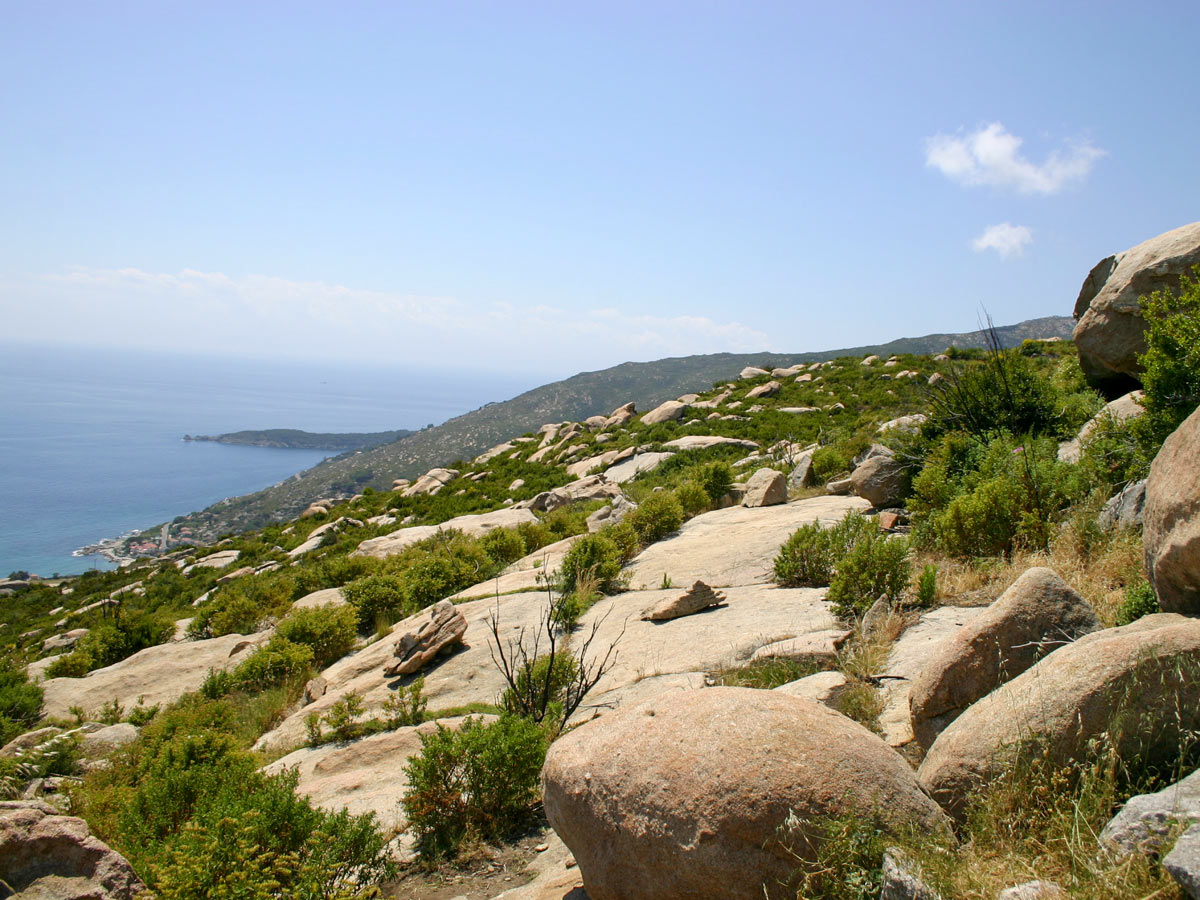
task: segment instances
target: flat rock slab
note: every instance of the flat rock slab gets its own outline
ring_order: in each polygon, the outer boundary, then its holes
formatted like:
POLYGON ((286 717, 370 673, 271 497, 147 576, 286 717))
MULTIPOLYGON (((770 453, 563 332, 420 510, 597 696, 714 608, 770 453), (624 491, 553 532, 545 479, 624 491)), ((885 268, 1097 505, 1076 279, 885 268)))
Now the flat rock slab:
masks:
POLYGON ((645 700, 663 691, 701 685, 704 679, 658 680, 661 676, 702 675, 747 663, 757 649, 769 643, 834 628, 837 624, 823 599, 824 589, 785 589, 762 586, 728 588, 726 604, 670 621, 654 622, 640 620, 643 609, 676 595, 674 591, 638 591, 607 598, 594 606, 581 618, 581 627, 574 640, 577 645, 596 622, 599 628, 592 647, 602 650, 619 637, 616 663, 597 685, 586 703, 621 705, 632 695, 645 700))
MULTIPOLYGON (((837 626, 823 599, 824 589, 781 589, 762 585, 728 589, 726 605, 667 622, 641 621, 640 616, 648 606, 676 595, 677 591, 629 592, 600 600, 583 617, 571 643, 578 649, 596 622, 599 626, 591 653, 602 652, 616 640, 616 662, 591 693, 577 719, 620 706, 631 698, 648 699, 666 691, 703 688, 706 673, 746 663, 760 646, 837 626)), ((523 627, 530 638, 538 630, 548 602, 542 593, 520 593, 496 598, 469 601, 456 606, 468 622, 463 648, 438 660, 423 673, 429 712, 476 703, 495 703, 506 685, 492 660, 490 616, 498 610, 501 637, 507 641, 518 641, 523 627)), ((407 678, 384 678, 382 668, 391 658, 396 637, 429 616, 422 612, 394 626, 392 634, 339 661, 321 673, 327 685, 324 695, 290 715, 275 729, 259 739, 256 748, 271 751, 294 748, 305 742, 305 718, 312 712, 323 714, 351 690, 359 694, 369 715, 375 713, 396 688, 409 682, 407 678)))
POLYGON ((330 588, 313 592, 295 601, 291 609, 308 609, 329 606, 341 606, 347 603, 340 588, 330 588))
POLYGON ((722 436, 710 435, 689 435, 666 442, 663 446, 670 447, 680 451, 703 449, 715 446, 724 445, 738 446, 747 449, 756 449, 759 445, 753 441, 722 436))
POLYGON ((828 705, 840 689, 848 683, 845 675, 838 671, 826 671, 807 676, 774 688, 777 691, 828 705))
POLYGON ((665 572, 675 584, 689 585, 700 579, 713 588, 771 584, 774 559, 780 548, 798 527, 816 521, 827 526, 837 522, 849 511, 865 511, 870 505, 858 497, 822 496, 769 507, 755 508, 733 507, 702 514, 685 523, 676 535, 650 546, 635 558, 628 567, 633 588, 644 588, 660 584, 665 572))
POLYGON ((798 637, 773 642, 765 645, 756 650, 752 658, 754 662, 775 659, 786 659, 817 664, 833 664, 836 660, 839 648, 854 632, 843 629, 835 628, 805 634, 798 637))
POLYGON ((568 551, 579 536, 572 536, 541 548, 513 563, 501 572, 499 576, 465 589, 449 598, 455 602, 485 598, 524 591, 545 590, 545 578, 559 568, 568 551))
POLYGON ((461 516, 438 525, 406 527, 387 535, 363 541, 351 555, 383 558, 399 552, 409 545, 431 537, 444 530, 457 529, 470 536, 478 537, 495 528, 514 528, 522 524, 531 524, 538 521, 536 515, 527 509, 506 509, 481 514, 461 516))
POLYGON ((211 669, 224 670, 232 668, 244 659, 256 646, 269 638, 269 631, 249 636, 233 634, 202 641, 163 644, 147 648, 113 665, 93 671, 80 678, 52 678, 41 682, 45 693, 43 715, 71 719, 70 706, 81 706, 86 714, 92 714, 114 699, 127 708, 133 706, 142 697, 147 707, 158 704, 169 705, 187 693, 198 690, 211 669))
POLYGON ((422 751, 421 735, 435 732, 439 725, 454 729, 462 723, 463 717, 435 720, 374 735, 350 743, 330 743, 315 748, 303 747, 271 763, 262 770, 269 774, 279 774, 290 767, 298 770, 298 792, 307 797, 317 806, 333 812, 346 810, 355 816, 374 811, 384 829, 403 829, 405 821, 399 802, 409 786, 404 770, 407 760, 422 751))
POLYGON ((549 830, 545 842, 547 849, 532 859, 523 874, 534 876, 532 881, 522 886, 504 892, 496 896, 493 900, 590 900, 583 886, 582 877, 570 851, 555 832, 549 830))
POLYGON ((607 481, 622 484, 631 480, 641 473, 655 468, 661 463, 675 454, 668 452, 649 452, 636 455, 607 469, 604 473, 607 481))
POLYGON ((979 607, 947 607, 938 608, 924 614, 918 623, 905 631, 894 646, 889 656, 884 674, 889 676, 884 682, 884 708, 879 718, 879 725, 885 740, 893 747, 900 747, 914 740, 909 703, 912 682, 933 657, 935 648, 986 609, 979 607))
MULTIPOLYGON (((420 674, 425 678, 424 692, 430 713, 474 703, 493 704, 506 686, 491 657, 489 618, 498 607, 502 637, 516 639, 524 627, 531 636, 540 625, 547 606, 545 594, 537 593, 520 593, 500 598, 498 606, 495 597, 457 604, 456 608, 468 620, 462 647, 438 659, 420 674)), ((336 662, 319 674, 327 681, 325 694, 286 718, 275 729, 260 737, 255 748, 268 751, 289 750, 304 743, 306 732, 304 720, 311 713, 325 714, 332 705, 352 690, 361 696, 367 716, 378 713, 386 699, 412 679, 405 677, 387 678, 382 669, 391 660, 397 637, 428 619, 430 613, 423 611, 396 624, 389 635, 336 662)))

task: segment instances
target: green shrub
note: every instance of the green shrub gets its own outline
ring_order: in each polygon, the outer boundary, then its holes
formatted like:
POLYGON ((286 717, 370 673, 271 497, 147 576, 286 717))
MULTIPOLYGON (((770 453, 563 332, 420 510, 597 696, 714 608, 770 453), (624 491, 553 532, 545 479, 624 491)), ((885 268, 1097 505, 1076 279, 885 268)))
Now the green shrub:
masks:
POLYGON ((330 605, 314 608, 294 609, 278 624, 275 634, 278 638, 309 647, 313 653, 313 664, 321 670, 353 649, 356 634, 357 610, 348 604, 339 606, 330 605))
POLYGON ((826 446, 814 451, 811 461, 812 476, 816 483, 825 483, 835 476, 849 471, 851 460, 835 446, 826 446))
POLYGON ((521 535, 514 529, 504 528, 496 528, 487 532, 480 540, 482 548, 498 567, 506 566, 526 555, 525 542, 521 535))
POLYGON ((930 413, 925 429, 930 434, 939 435, 954 431, 962 431, 984 441, 1001 434, 1065 434, 1073 424, 1063 416, 1064 398, 1053 382, 1039 373, 1034 362, 1016 350, 1003 348, 995 331, 989 328, 987 335, 988 346, 981 364, 968 363, 947 369, 943 380, 929 390, 928 398, 930 413))
POLYGON ((239 592, 222 591, 199 611, 190 624, 188 630, 189 635, 199 638, 223 636, 227 634, 249 634, 255 632, 264 617, 265 613, 253 599, 239 592))
POLYGON ((427 701, 423 695, 425 681, 423 676, 418 676, 410 684, 399 688, 384 701, 383 708, 386 726, 390 729, 421 724, 426 718, 427 701))
POLYGON ((173 623, 165 618, 148 614, 132 615, 115 623, 105 622, 93 626, 87 635, 80 639, 71 652, 58 658, 47 670, 47 677, 79 677, 92 670, 114 664, 144 648, 162 643, 171 637, 174 630, 173 623))
POLYGON ((1125 597, 1117 615, 1117 625, 1127 625, 1145 616, 1161 612, 1158 601, 1152 586, 1144 579, 1128 586, 1125 591, 1125 597))
POLYGON ((684 521, 683 508, 679 500, 672 491, 663 490, 652 493, 643 500, 638 507, 627 514, 626 519, 643 545, 649 545, 678 530, 684 521))
POLYGON ((911 577, 911 567, 908 539, 885 536, 876 530, 861 537, 838 563, 827 594, 834 613, 841 617, 864 613, 881 597, 891 603, 898 603, 911 577))
POLYGON ((707 510, 711 503, 710 497, 701 485, 693 481, 686 481, 675 487, 675 494, 682 508, 684 515, 689 518, 707 510))
POLYGON ((359 631, 366 633, 375 629, 380 621, 390 624, 416 611, 406 605, 402 581, 398 575, 371 575, 359 579, 344 586, 342 592, 348 603, 356 610, 359 631))
POLYGON ((559 569, 560 584, 559 589, 562 594, 572 594, 583 579, 595 582, 597 589, 604 591, 611 590, 616 584, 622 565, 622 554, 616 543, 607 535, 607 529, 598 533, 580 536, 572 545, 564 557, 559 569))
POLYGON ((158 716, 107 770, 91 773, 72 795, 73 812, 86 818, 94 833, 127 857, 155 893, 180 898, 348 897, 393 875, 384 836, 371 816, 333 814, 315 808, 295 791, 298 776, 294 770, 275 777, 263 774, 255 757, 238 748, 238 709, 228 701, 205 702, 194 696, 158 716), (287 859, 287 866, 271 865, 269 881, 259 882, 255 873, 262 862, 287 859))
POLYGON ((578 662, 570 653, 557 652, 552 655, 546 654, 522 665, 516 673, 515 686, 507 688, 502 695, 500 705, 507 712, 538 723, 549 717, 553 723, 561 719, 562 704, 579 671, 578 662))
POLYGON ((294 643, 276 634, 264 645, 257 648, 231 671, 211 671, 201 688, 201 694, 210 699, 216 699, 234 691, 259 692, 275 686, 287 684, 298 684, 308 679, 312 672, 314 657, 313 651, 309 646, 294 643))
POLYGON ((1141 298, 1140 304, 1146 324, 1145 335, 1147 351, 1138 358, 1143 370, 1141 379, 1145 394, 1143 401, 1146 413, 1129 424, 1137 438, 1142 456, 1148 465, 1165 439, 1200 405, 1200 267, 1194 267, 1192 277, 1184 276, 1177 292, 1162 290, 1141 298))
POLYGON ((715 505, 730 491, 733 481, 733 473, 729 464, 722 461, 715 461, 702 466, 698 474, 697 481, 708 497, 709 505, 715 505))
POLYGON ((875 900, 880 894, 882 883, 882 865, 884 852, 892 842, 877 823, 854 816, 824 817, 808 820, 800 819, 792 813, 779 833, 784 845, 812 846, 817 847, 814 860, 808 862, 800 851, 795 854, 798 861, 803 860, 797 873, 798 889, 796 896, 817 900, 875 900))
POLYGON ((617 546, 620 558, 623 563, 633 559, 637 554, 640 548, 637 534, 629 522, 623 520, 615 524, 604 528, 600 532, 617 546))
POLYGON ((539 776, 548 743, 541 727, 517 716, 506 715, 488 724, 479 718, 467 718, 457 731, 440 727, 435 732, 421 735, 422 752, 411 758, 405 768, 409 787, 401 802, 421 856, 430 860, 453 854, 470 840, 500 840, 528 822, 540 795, 539 776))
POLYGON ((412 563, 401 576, 401 582, 405 609, 420 610, 488 577, 491 565, 482 565, 477 561, 451 553, 432 553, 412 563))
POLYGON ((936 601, 938 589, 937 581, 938 567, 932 564, 927 564, 923 569, 918 580, 915 605, 920 608, 931 608, 936 601))
POLYGON ((832 526, 823 528, 818 521, 798 528, 783 546, 774 561, 775 580, 781 585, 790 587, 830 585, 837 564, 861 538, 878 531, 877 522, 852 511, 832 526))

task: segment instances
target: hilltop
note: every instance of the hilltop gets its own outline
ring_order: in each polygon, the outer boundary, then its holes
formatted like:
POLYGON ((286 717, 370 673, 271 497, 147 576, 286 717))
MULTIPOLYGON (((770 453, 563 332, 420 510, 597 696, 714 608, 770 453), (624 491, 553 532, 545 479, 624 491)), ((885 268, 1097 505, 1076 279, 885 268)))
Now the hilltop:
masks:
MULTIPOLYGON (((174 526, 185 527, 206 539, 293 518, 316 499, 348 497, 368 486, 377 490, 387 489, 395 478, 412 478, 433 467, 472 457, 486 448, 550 422, 581 420, 633 401, 639 409, 648 409, 667 399, 709 388, 713 383, 749 365, 770 368, 853 356, 938 353, 948 348, 983 348, 985 331, 963 333, 941 333, 895 340, 885 344, 792 354, 717 354, 672 358, 643 363, 627 362, 604 370, 583 373, 529 391, 507 401, 497 402, 395 441, 366 450, 354 451, 324 462, 265 490, 223 501, 175 520, 174 526)), ((1069 316, 1049 316, 995 329, 1002 346, 1015 346, 1028 339, 1070 338, 1074 320, 1069 316)), ((146 531, 156 535, 160 525, 146 531)))

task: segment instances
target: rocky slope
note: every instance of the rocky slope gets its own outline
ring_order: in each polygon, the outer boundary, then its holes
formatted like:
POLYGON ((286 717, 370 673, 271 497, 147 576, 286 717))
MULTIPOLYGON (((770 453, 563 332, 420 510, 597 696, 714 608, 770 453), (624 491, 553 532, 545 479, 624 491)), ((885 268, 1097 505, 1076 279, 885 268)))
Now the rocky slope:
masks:
MULTIPOLYGON (((579 421, 632 400, 640 409, 649 409, 670 398, 707 388, 745 366, 775 367, 853 356, 939 353, 949 347, 976 348, 984 346, 984 331, 961 333, 941 333, 892 341, 886 344, 798 354, 718 354, 665 359, 647 363, 626 363, 596 372, 584 373, 535 389, 507 401, 494 403, 391 443, 328 460, 277 485, 252 494, 224 500, 204 510, 186 515, 177 525, 188 526, 207 539, 292 518, 319 497, 347 497, 366 486, 385 490, 395 478, 412 478, 433 467, 472 457, 486 448, 548 422, 579 421)), ((1068 338, 1075 323, 1068 317, 1049 316, 995 329, 1003 344, 1012 347, 1027 339, 1068 338)), ((160 525, 146 531, 155 534, 160 525)))

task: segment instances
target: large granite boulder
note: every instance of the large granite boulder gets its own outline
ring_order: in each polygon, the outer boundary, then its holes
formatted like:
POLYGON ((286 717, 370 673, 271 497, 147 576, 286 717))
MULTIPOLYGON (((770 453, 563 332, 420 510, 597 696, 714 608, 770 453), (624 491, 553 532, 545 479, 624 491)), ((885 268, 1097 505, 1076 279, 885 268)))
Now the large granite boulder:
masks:
POLYGON ((644 414, 642 418, 642 423, 648 425, 679 420, 688 409, 687 404, 674 400, 663 402, 654 409, 644 414))
POLYGON ((1057 456, 1060 461, 1075 463, 1079 461, 1085 443, 1100 424, 1106 421, 1121 423, 1129 419, 1138 417, 1144 413, 1142 402, 1145 393, 1139 389, 1125 394, 1109 402, 1094 416, 1083 425, 1076 437, 1059 445, 1057 456))
POLYGON ((681 595, 660 600, 646 610, 641 617, 643 621, 667 621, 696 613, 700 611, 721 605, 725 602, 726 595, 719 591, 715 591, 702 581, 698 580, 686 592, 681 595))
POLYGON ((947 827, 943 813, 920 790, 906 761, 865 728, 825 706, 772 691, 722 687, 683 692, 615 711, 564 736, 551 747, 543 770, 544 804, 548 821, 575 855, 590 900, 758 900, 796 896, 784 886, 801 859, 812 859, 818 846, 812 832, 779 833, 789 817, 856 816, 889 830, 910 827, 933 830, 947 827))
POLYGON ((91 834, 86 822, 80 818, 61 815, 46 803, 34 800, 0 802, 0 875, 18 897, 43 898, 47 900, 130 900, 145 890, 145 886, 125 858, 91 834))
POLYGON ((1143 512, 1143 539, 1147 576, 1154 588, 1163 610, 1195 615, 1200 613, 1200 463, 1200 409, 1196 409, 1167 439, 1152 463, 1146 486, 1146 497, 1143 512))
POLYGON ((1091 605, 1049 568, 1038 567, 1027 570, 985 611, 937 647, 930 660, 912 686, 909 699, 914 736, 924 746, 929 747, 938 734, 965 709, 1003 683, 1021 674, 1054 649, 1102 627, 1091 605))
POLYGON ((787 478, 782 472, 769 468, 760 468, 752 474, 746 483, 742 506, 749 508, 755 508, 778 505, 787 502, 788 497, 787 478))
POLYGON ((382 536, 365 540, 352 552, 351 556, 368 556, 382 559, 399 552, 410 545, 434 536, 442 531, 457 530, 473 537, 480 537, 495 528, 514 528, 524 524, 532 524, 538 521, 537 516, 529 510, 509 507, 486 513, 460 516, 437 525, 404 527, 382 536))
POLYGON ((406 497, 425 495, 435 495, 447 484, 459 475, 459 471, 445 468, 438 467, 430 470, 420 477, 412 484, 403 490, 401 496, 406 497))
POLYGON ((1182 275, 1190 273, 1192 266, 1200 263, 1200 221, 1167 232, 1099 262, 1087 275, 1075 305, 1074 314, 1077 321, 1073 336, 1079 352, 1081 365, 1090 383, 1114 397, 1136 386, 1140 370, 1136 357, 1146 350, 1144 335, 1145 324, 1138 305, 1139 297, 1161 289, 1177 289, 1182 275))
POLYGON ((854 469, 850 477, 851 485, 857 496, 867 500, 874 508, 883 508, 900 504, 906 495, 909 484, 909 476, 904 464, 890 455, 880 454, 870 456, 854 469))
POLYGON ((922 785, 943 808, 957 815, 963 812, 967 798, 980 786, 993 780, 1025 753, 1040 753, 1054 765, 1085 757, 1091 740, 1107 734, 1117 742, 1116 751, 1126 755, 1148 749, 1166 751, 1180 742, 1179 729, 1200 729, 1200 622, 1172 614, 1155 614, 1123 627, 1094 632, 1050 654, 1028 670, 969 707, 936 738, 917 774, 922 785), (1117 732, 1111 731, 1115 716, 1134 716, 1136 723, 1117 732))

